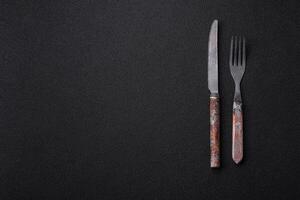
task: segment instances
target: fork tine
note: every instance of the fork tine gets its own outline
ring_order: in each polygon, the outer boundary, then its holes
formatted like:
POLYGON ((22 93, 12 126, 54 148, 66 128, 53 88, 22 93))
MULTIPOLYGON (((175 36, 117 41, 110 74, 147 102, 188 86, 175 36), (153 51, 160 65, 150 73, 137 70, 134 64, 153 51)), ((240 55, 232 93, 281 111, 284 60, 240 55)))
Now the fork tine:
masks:
POLYGON ((238 47, 238 63, 237 61, 238 65, 239 67, 242 63, 242 57, 241 59, 242 51, 242 43, 241 45, 242 41, 241 36, 239 36, 238 39, 238 44, 239 42, 238 47))
POLYGON ((235 36, 234 39, 234 53, 233 58, 234 62, 233 60, 233 65, 236 66, 237 64, 237 45, 238 47, 237 40, 237 36, 235 36))
POLYGON ((231 38, 230 51, 229 64, 230 65, 234 64, 233 63, 233 59, 232 61, 233 57, 233 35, 231 38))
POLYGON ((246 42, 244 36, 243 38, 243 53, 242 57, 243 55, 242 60, 242 66, 245 66, 246 62, 246 51, 245 44, 246 42))

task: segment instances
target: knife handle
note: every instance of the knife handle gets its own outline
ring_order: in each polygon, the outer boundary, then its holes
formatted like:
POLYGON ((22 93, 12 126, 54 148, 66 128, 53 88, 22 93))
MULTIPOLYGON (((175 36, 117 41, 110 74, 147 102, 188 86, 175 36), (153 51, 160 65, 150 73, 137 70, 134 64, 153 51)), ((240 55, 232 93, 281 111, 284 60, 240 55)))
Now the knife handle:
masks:
POLYGON ((210 157, 211 155, 210 164, 211 168, 216 168, 220 167, 220 116, 219 101, 219 97, 216 95, 211 95, 210 98, 210 157))
POLYGON ((242 161, 243 157, 243 120, 242 103, 237 101, 234 101, 233 105, 233 109, 232 128, 232 157, 235 163, 238 164, 242 161))

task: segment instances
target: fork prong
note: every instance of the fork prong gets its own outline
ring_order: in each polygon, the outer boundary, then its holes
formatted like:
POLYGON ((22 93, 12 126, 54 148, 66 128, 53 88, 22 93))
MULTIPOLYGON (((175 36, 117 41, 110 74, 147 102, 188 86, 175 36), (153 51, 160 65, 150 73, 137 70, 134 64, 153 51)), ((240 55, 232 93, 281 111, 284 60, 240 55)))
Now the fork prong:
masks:
POLYGON ((229 63, 230 66, 233 65, 233 35, 231 38, 230 50, 229 63))
POLYGON ((245 44, 246 46, 245 42, 246 43, 244 36, 243 38, 243 42, 242 46, 243 44, 243 49, 242 62, 242 66, 244 67, 246 63, 246 51, 245 44))
POLYGON ((241 36, 239 36, 238 39, 238 63, 237 61, 239 67, 242 63, 242 57, 241 59, 242 51, 242 43, 241 45, 242 41, 241 36))
POLYGON ((235 36, 234 39, 234 50, 233 61, 233 65, 236 66, 237 64, 237 45, 238 47, 237 40, 237 36, 235 36))

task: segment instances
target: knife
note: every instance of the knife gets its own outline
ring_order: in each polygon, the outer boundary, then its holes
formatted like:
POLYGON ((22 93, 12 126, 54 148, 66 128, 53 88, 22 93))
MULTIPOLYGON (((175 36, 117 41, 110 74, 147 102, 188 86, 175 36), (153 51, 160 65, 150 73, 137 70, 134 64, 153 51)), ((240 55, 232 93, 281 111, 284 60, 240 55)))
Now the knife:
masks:
POLYGON ((220 117, 219 104, 218 81, 218 20, 214 20, 211 26, 209 35, 208 50, 208 88, 210 91, 210 148, 210 164, 211 168, 216 168, 220 167, 220 117))

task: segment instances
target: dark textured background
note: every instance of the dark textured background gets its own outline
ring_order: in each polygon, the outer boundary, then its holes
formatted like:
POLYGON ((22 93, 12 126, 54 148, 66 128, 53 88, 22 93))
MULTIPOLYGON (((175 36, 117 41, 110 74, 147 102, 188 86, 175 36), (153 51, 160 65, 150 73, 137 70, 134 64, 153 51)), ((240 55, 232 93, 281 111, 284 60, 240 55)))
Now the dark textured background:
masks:
POLYGON ((299 1, 226 1, 222 0, 198 1, 174 0, 124 1, 66 1, 50 1, 0 0, 0 128, 0 200, 62 199, 132 200, 137 199, 165 200, 218 199, 232 200, 257 199, 299 199, 299 95, 299 1), (220 56, 219 61, 222 119, 222 169, 214 170, 209 169, 209 137, 207 73, 207 46, 210 23, 216 18, 220 20, 220 56), (245 109, 245 161, 238 167, 231 161, 231 113, 234 88, 228 65, 229 40, 232 34, 244 34, 248 43, 248 62, 242 86, 245 109))

